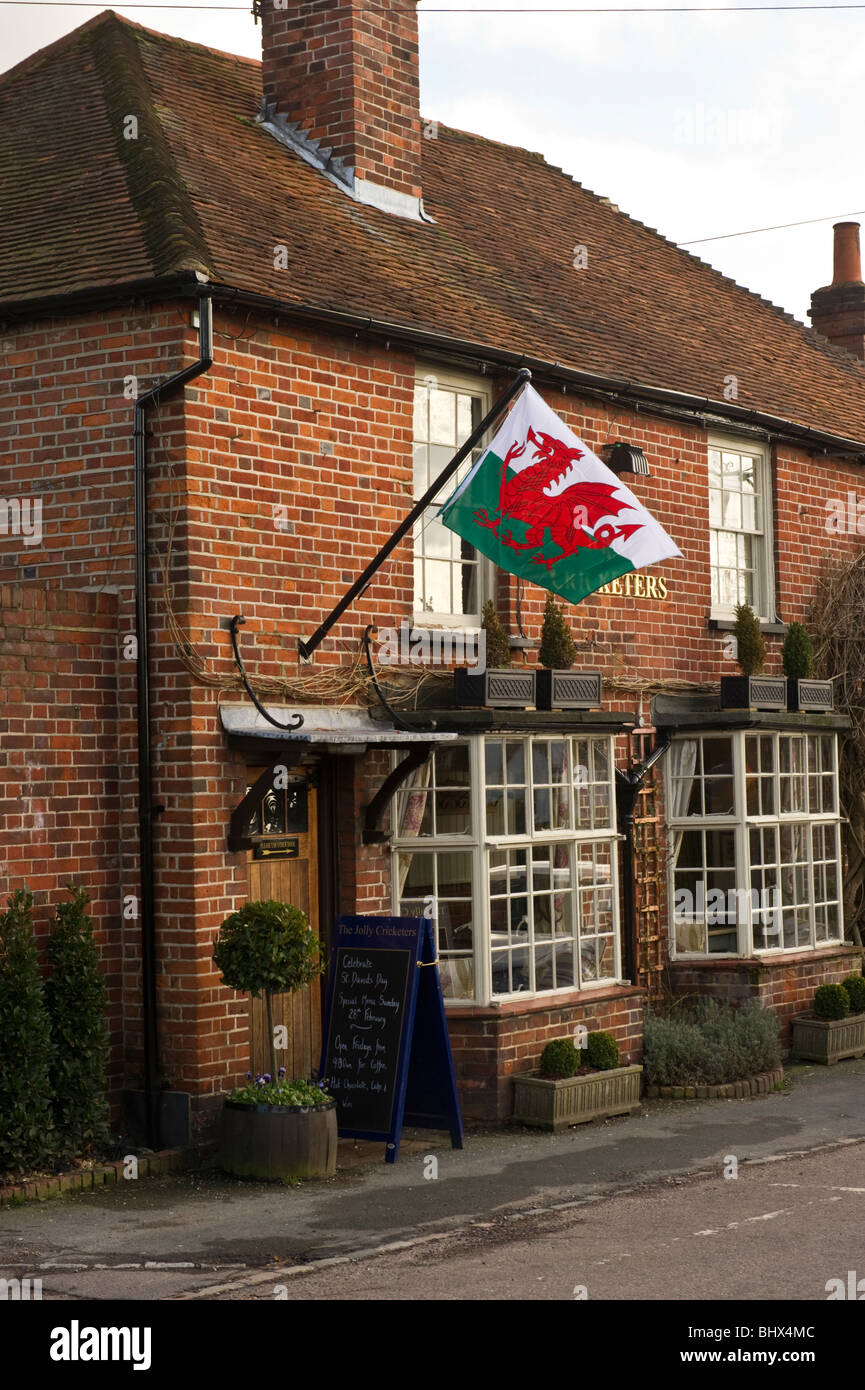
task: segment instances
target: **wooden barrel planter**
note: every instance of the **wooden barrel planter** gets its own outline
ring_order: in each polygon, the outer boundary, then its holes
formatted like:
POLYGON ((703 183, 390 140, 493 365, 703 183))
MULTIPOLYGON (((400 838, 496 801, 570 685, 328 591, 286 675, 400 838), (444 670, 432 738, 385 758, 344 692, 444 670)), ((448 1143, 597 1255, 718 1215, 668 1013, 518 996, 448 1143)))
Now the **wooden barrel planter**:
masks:
POLYGON ((219 1162, 222 1170, 235 1176, 274 1181, 285 1179, 325 1178, 335 1175, 337 1151, 337 1121, 335 1101, 308 1107, 285 1107, 243 1104, 226 1099, 222 1114, 219 1143, 219 1162))

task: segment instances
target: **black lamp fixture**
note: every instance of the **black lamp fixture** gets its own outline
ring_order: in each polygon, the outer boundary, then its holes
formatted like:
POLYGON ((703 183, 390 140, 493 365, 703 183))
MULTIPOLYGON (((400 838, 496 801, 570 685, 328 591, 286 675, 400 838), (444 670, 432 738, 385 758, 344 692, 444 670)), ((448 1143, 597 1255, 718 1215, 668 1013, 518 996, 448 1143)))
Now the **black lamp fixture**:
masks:
POLYGON ((631 473, 650 477, 650 470, 648 461, 641 447, 621 441, 617 442, 606 447, 606 461, 611 470, 617 474, 631 473))

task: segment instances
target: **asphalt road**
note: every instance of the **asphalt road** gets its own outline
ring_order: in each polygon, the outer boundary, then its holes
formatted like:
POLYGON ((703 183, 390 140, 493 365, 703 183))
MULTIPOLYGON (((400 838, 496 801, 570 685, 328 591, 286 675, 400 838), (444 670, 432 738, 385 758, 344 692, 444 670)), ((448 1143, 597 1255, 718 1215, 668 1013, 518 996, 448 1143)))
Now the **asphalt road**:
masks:
MULTIPOLYGON (((594 1213, 633 1208, 645 1219, 668 1199, 687 1203, 673 1251, 726 1243, 688 1233, 740 1218, 698 1215, 700 1201, 714 1199, 729 1204, 749 1200, 753 1181, 777 1181, 773 1170, 793 1155, 822 1150, 826 1156, 801 1161, 847 1164, 854 1179, 839 1185, 865 1188, 865 1063, 865 1058, 831 1068, 797 1067, 784 1091, 745 1100, 688 1103, 650 1101, 637 1116, 578 1127, 558 1136, 521 1129, 470 1133, 463 1151, 452 1151, 445 1136, 407 1138, 398 1165, 384 1165, 381 1146, 345 1147, 336 1179, 291 1188, 235 1181, 211 1172, 152 1179, 0 1211, 0 1277, 41 1277, 44 1300, 220 1298, 237 1294, 223 1285, 239 1284, 245 1298, 272 1283, 270 1271, 345 1257, 397 1242, 428 1240, 425 1258, 431 1282, 423 1297, 446 1297, 434 1250, 444 1236, 454 1237, 453 1258, 475 1258, 477 1241, 489 1247, 489 1258, 550 1220, 567 1222, 587 1236, 585 1260, 609 1258, 590 1244, 601 1228, 594 1213), (726 1154, 737 1156, 741 1177, 729 1183, 719 1178, 726 1154), (850 1152, 833 1158, 828 1146, 840 1144, 850 1152), (428 1178, 430 1155, 437 1157, 437 1177, 428 1178), (531 1215, 558 1206, 559 1215, 531 1215)), ((549 1297, 582 1282, 594 1297, 671 1297, 665 1273, 662 1292, 652 1269, 632 1243, 616 1261, 622 1271, 644 1270, 648 1281, 640 1293, 612 1295, 614 1271, 593 1263, 589 1275, 563 1264, 554 1284, 542 1269, 533 1277, 539 1288, 529 1293, 521 1269, 493 1265, 495 1289, 477 1297, 549 1297)), ((801 1220, 807 1250, 812 1236, 825 1253, 828 1279, 830 1248, 809 1225, 824 1209, 796 1206, 798 1215, 764 1219, 766 1228, 790 1231, 801 1220)), ((844 1222, 835 1221, 839 1261, 853 1258, 842 1241, 855 1226, 845 1207, 844 1222)), ((863 1230, 861 1197, 850 1192, 825 1209, 858 1202, 856 1221, 863 1230)), ((692 1297, 713 1297, 696 1278, 682 1283, 692 1297)), ((784 1205, 776 1196, 745 1214, 759 1216, 784 1205)), ((421 1258, 421 1246, 413 1244, 407 1263, 421 1258)), ((298 1285, 291 1297, 312 1296, 298 1285)), ((812 1289, 815 1270, 801 1287, 812 1289)), ((865 1279, 864 1251, 857 1256, 865 1279)))
POLYGON ((795 1159, 741 1166, 738 1177, 694 1180, 546 1214, 481 1223, 461 1233, 395 1253, 333 1265, 317 1273, 270 1274, 266 1281, 209 1295, 224 1299, 353 1300, 376 1301, 483 1300, 827 1300, 835 1278, 848 1290, 850 1270, 863 1282, 859 1297, 865 1301, 865 1143, 795 1159))

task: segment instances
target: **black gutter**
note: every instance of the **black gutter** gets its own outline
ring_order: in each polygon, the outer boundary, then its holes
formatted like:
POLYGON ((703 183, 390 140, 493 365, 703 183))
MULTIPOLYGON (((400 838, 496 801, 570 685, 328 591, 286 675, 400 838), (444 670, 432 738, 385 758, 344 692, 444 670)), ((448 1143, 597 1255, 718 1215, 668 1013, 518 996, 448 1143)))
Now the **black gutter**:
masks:
POLYGON ((162 808, 152 805, 152 749, 150 710, 147 533, 146 408, 209 369, 213 361, 212 301, 205 290, 199 302, 199 359, 136 398, 134 409, 134 523, 135 545, 135 601, 137 649, 137 724, 140 896, 142 972, 142 1014, 144 1058, 145 1121, 149 1146, 160 1148, 158 1083, 159 1079, 156 978, 153 816, 162 808))
MULTIPOLYGON (((792 441, 816 451, 846 454, 865 464, 865 442, 817 430, 789 420, 726 401, 651 386, 641 382, 582 371, 553 362, 426 330, 418 330, 372 317, 288 301, 222 284, 208 284, 208 292, 217 300, 308 323, 383 337, 394 343, 488 363, 510 370, 526 367, 537 377, 617 401, 621 398, 666 408, 678 418, 707 414, 737 422, 792 441)), ((66 295, 0 304, 0 326, 15 319, 25 320, 77 309, 108 306, 133 298, 160 298, 176 293, 195 293, 204 276, 189 270, 161 280, 137 281, 109 289, 79 291, 66 295)))

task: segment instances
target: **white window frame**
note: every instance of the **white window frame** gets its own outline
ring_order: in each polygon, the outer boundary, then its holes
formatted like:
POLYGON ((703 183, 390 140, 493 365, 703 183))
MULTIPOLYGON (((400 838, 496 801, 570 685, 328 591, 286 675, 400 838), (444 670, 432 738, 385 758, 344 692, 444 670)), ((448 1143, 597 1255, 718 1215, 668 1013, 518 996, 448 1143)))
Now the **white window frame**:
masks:
MULTIPOLYGON (((434 628, 445 627, 474 632, 479 631, 484 604, 495 595, 495 567, 492 562, 477 551, 478 610, 473 614, 413 611, 414 626, 434 628)), ((441 387, 477 396, 481 402, 481 419, 487 414, 492 404, 492 386, 485 378, 444 370, 436 363, 418 361, 416 365, 414 389, 423 384, 432 376, 441 387)), ((414 566, 418 552, 418 541, 425 523, 422 519, 415 525, 412 548, 412 581, 413 605, 415 593, 414 566)), ((441 489, 436 505, 441 505, 457 485, 455 477, 441 489)), ((412 430, 412 451, 417 442, 412 430)))
MULTIPOLYGON (((770 622, 775 619, 774 512, 773 474, 771 450, 767 444, 744 437, 712 433, 708 438, 706 457, 706 475, 708 483, 709 471, 709 449, 751 454, 759 460, 761 495, 763 500, 762 533, 744 533, 754 535, 759 557, 754 571, 755 589, 753 608, 759 620, 770 622)), ((724 526, 714 527, 709 520, 709 546, 710 617, 719 620, 731 620, 734 616, 734 605, 727 607, 717 604, 711 594, 712 577, 711 536, 713 532, 730 530, 724 526)))
MULTIPOLYGON (((447 998, 448 1008, 476 1008, 539 999, 555 1000, 571 994, 606 989, 621 983, 621 918, 619 905, 618 844, 624 837, 616 831, 615 766, 615 743, 612 735, 573 731, 558 736, 567 739, 600 739, 605 744, 609 766, 610 829, 556 830, 492 836, 486 833, 485 747, 487 739, 522 739, 527 745, 525 794, 528 813, 534 805, 534 787, 531 749, 531 739, 556 739, 555 730, 514 731, 468 736, 462 741, 469 747, 470 834, 433 837, 400 837, 395 823, 391 843, 391 898, 394 915, 400 914, 400 899, 395 857, 400 853, 435 851, 470 852, 472 864, 472 903, 474 994, 471 999, 447 998), (568 842, 572 868, 579 845, 601 843, 610 846, 610 882, 613 919, 613 974, 601 980, 576 983, 554 989, 493 993, 492 976, 491 907, 488 889, 491 851, 504 848, 525 849, 568 842)), ((579 970, 579 921, 575 921, 574 956, 579 970)), ((575 912, 579 887, 571 873, 575 912)), ((526 949, 534 972, 533 949, 527 936, 526 949)))
MULTIPOLYGON (((750 959, 794 954, 804 955, 842 943, 844 939, 843 897, 843 867, 841 855, 838 772, 838 735, 823 730, 761 729, 734 730, 703 728, 683 734, 679 740, 728 737, 732 739, 734 795, 734 814, 667 816, 667 836, 668 946, 671 960, 711 962, 729 959, 750 959), (804 825, 808 828, 807 842, 808 852, 807 866, 811 940, 809 944, 788 946, 783 944, 767 947, 753 947, 753 922, 751 893, 747 892, 744 904, 745 910, 737 924, 737 948, 735 952, 680 951, 676 943, 675 882, 673 858, 673 842, 676 831, 725 829, 733 831, 736 850, 735 883, 737 889, 751 887, 750 830, 764 827, 804 825), (781 812, 779 738, 799 736, 805 738, 805 796, 808 803, 807 738, 832 737, 834 750, 833 809, 829 812, 781 812), (838 936, 817 941, 814 909, 813 846, 811 827, 818 824, 834 827, 838 869, 838 936), (775 814, 764 816, 748 816, 747 811, 746 736, 771 737, 775 747, 773 779, 775 814)), ((666 759, 665 780, 665 805, 672 806, 670 761, 666 759)))

